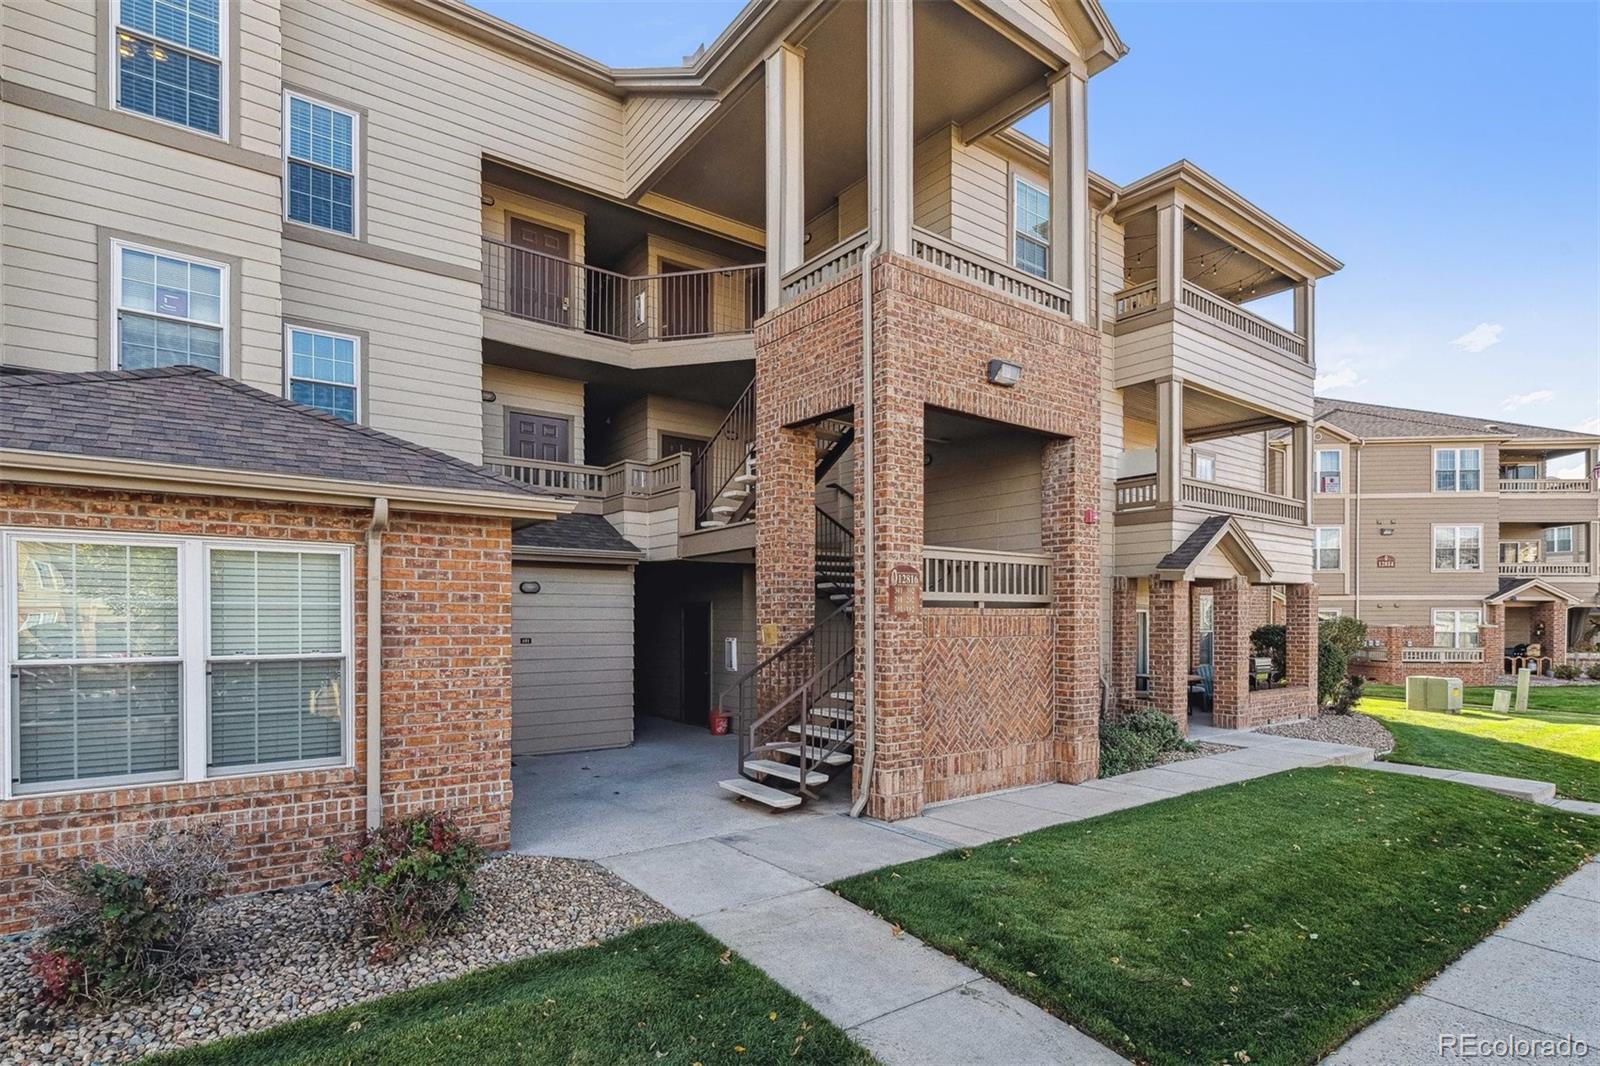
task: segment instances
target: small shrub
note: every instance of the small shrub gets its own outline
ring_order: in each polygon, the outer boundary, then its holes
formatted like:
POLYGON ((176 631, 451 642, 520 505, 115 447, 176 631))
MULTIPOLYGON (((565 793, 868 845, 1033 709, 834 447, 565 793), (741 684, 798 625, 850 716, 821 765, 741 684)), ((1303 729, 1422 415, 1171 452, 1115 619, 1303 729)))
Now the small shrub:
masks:
POLYGON ((1552 673, 1555 678, 1562 680, 1575 680, 1580 676, 1578 667, 1573 664, 1567 663, 1561 663, 1553 666, 1552 673))
POLYGON ((1348 677, 1349 661, 1345 652, 1337 645, 1329 640, 1323 639, 1318 642, 1317 700, 1319 706, 1327 706, 1336 700, 1348 677))
POLYGON ((1342 615, 1336 618, 1325 619, 1319 623, 1319 640, 1330 642, 1340 649, 1348 660, 1354 657, 1364 649, 1366 640, 1367 626, 1361 619, 1347 615, 1342 615))
POLYGON ((386 823, 376 831, 365 831, 354 845, 343 850, 330 848, 326 857, 335 874, 337 892, 347 901, 353 913, 358 936, 371 942, 370 955, 376 961, 387 960, 449 927, 473 905, 472 880, 484 857, 483 847, 448 815, 434 812, 420 814, 386 823))
POLYGON ((1143 708, 1114 719, 1102 721, 1100 729, 1100 777, 1111 777, 1149 767, 1154 764, 1159 756, 1168 752, 1193 750, 1193 745, 1184 739, 1176 723, 1166 715, 1151 708, 1143 708))
POLYGON ((1340 715, 1347 715, 1357 709, 1364 692, 1365 680, 1359 677, 1347 676, 1331 699, 1326 708, 1329 713, 1340 715))
POLYGON ((94 861, 84 859, 44 875, 41 913, 48 930, 30 960, 43 1002, 55 1005, 89 997, 108 1001, 187 981, 200 974, 217 942, 199 927, 199 917, 226 885, 226 857, 231 844, 226 834, 214 827, 175 830, 159 823, 144 835, 111 842, 94 861))
POLYGON ((1586 673, 1590 680, 1600 681, 1600 662, 1596 662, 1589 666, 1586 673))

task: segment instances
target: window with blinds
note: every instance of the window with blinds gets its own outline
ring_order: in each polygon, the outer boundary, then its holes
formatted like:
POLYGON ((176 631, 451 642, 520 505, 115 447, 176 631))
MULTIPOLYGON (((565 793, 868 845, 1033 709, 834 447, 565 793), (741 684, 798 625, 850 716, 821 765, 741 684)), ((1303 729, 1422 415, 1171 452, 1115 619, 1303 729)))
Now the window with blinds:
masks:
POLYGON ((14 571, 16 614, 11 648, 13 724, 12 779, 17 790, 27 791, 120 779, 132 781, 168 778, 179 775, 183 672, 178 635, 178 554, 177 547, 22 540, 16 544, 14 571))
POLYGON ((337 762, 343 757, 345 660, 341 558, 331 553, 214 549, 209 553, 209 632, 208 636, 209 768, 234 770, 240 767, 337 762))

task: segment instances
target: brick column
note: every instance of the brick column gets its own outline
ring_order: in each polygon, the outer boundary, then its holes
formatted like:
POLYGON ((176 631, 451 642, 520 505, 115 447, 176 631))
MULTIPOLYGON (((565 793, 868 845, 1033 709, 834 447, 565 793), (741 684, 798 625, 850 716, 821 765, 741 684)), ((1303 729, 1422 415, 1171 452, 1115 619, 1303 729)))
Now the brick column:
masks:
POLYGON ((1534 638, 1542 645, 1542 655, 1549 657, 1553 666, 1565 663, 1567 654, 1567 628, 1566 624, 1567 606, 1566 601, 1558 602, 1537 602, 1531 606, 1531 631, 1537 635, 1542 624, 1543 634, 1534 638))
POLYGON ((1480 643, 1484 651, 1483 683, 1487 684, 1500 674, 1504 666, 1504 651, 1507 641, 1505 629, 1505 607, 1503 603, 1485 604, 1482 624, 1480 628, 1480 643))
POLYGON ((1137 582, 1132 578, 1114 577, 1112 581, 1111 603, 1113 640, 1112 654, 1112 712, 1121 714, 1132 706, 1136 692, 1137 596, 1137 582))
POLYGON ((1173 719, 1181 731, 1187 733, 1187 698, 1190 644, 1190 582, 1154 578, 1150 584, 1150 645, 1151 701, 1156 708, 1173 719))
POLYGON ((1042 547, 1052 560, 1053 604, 1055 627, 1055 693, 1054 738, 1058 780, 1074 784, 1097 777, 1100 656, 1100 526, 1085 520, 1085 511, 1098 507, 1099 469, 1097 441, 1079 438, 1051 440, 1044 448, 1042 460, 1042 547))
MULTIPOLYGON (((755 508, 756 532, 756 564, 757 660, 761 659, 815 623, 814 492, 815 428, 788 428, 772 424, 759 424, 757 445, 758 487, 755 508)), ((796 658, 787 669, 765 671, 756 696, 758 708, 745 708, 759 717, 795 688, 809 671, 796 658)))
POLYGON ((1250 644, 1250 587, 1244 578, 1234 577, 1213 585, 1215 601, 1213 647, 1214 677, 1213 724, 1220 728, 1244 728, 1248 723, 1248 687, 1250 644))
POLYGON ((1289 687, 1310 686, 1315 692, 1318 670, 1318 589, 1315 582, 1286 585, 1286 637, 1285 660, 1286 682, 1289 687))

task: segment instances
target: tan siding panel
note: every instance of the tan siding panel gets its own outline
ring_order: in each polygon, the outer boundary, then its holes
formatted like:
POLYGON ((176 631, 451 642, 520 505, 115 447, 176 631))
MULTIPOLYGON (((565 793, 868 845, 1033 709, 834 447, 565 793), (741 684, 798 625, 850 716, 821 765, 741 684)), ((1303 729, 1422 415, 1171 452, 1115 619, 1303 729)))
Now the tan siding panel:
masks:
POLYGON ((630 192, 684 140, 718 105, 711 99, 676 96, 636 96, 627 101, 625 112, 626 153, 625 184, 630 192))
POLYGON ((929 545, 1003 551, 1038 551, 1041 543, 1042 444, 1035 438, 1001 437, 942 445, 929 445, 935 461, 925 469, 924 540, 929 545))
POLYGON ((486 364, 483 368, 482 388, 496 395, 495 401, 483 404, 483 450, 485 457, 507 454, 504 449, 507 413, 513 411, 546 414, 567 418, 571 424, 571 462, 579 464, 585 463, 584 383, 580 381, 521 371, 486 364))

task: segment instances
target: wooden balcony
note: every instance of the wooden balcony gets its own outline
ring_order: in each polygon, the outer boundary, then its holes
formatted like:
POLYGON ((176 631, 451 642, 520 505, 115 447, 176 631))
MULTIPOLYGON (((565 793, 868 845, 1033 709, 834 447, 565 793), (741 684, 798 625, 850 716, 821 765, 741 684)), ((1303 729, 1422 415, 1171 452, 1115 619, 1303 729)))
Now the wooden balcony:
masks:
POLYGON ((963 605, 1020 607, 1049 605, 1052 600, 1050 557, 1037 554, 926 546, 923 550, 923 603, 929 605, 963 605))
POLYGON ((1520 479, 1500 478, 1498 484, 1498 491, 1504 495, 1558 495, 1564 497, 1583 494, 1594 494, 1596 490, 1594 482, 1586 478, 1530 478, 1520 479))
POLYGON ((1554 578, 1584 578, 1595 574, 1594 565, 1590 562, 1554 562, 1543 561, 1528 563, 1512 563, 1502 562, 1498 564, 1498 572, 1501 577, 1531 578, 1535 577, 1554 578))
MULTIPOLYGON (((1183 479, 1180 486, 1180 504, 1202 510, 1300 525, 1305 523, 1305 504, 1300 500, 1193 479, 1183 479)), ((1156 474, 1117 480, 1116 485, 1116 513, 1121 514, 1152 509, 1160 506, 1156 474)))
POLYGON ((502 456, 486 458, 484 465, 505 477, 549 494, 577 498, 577 512, 605 515, 624 537, 646 552, 647 559, 675 559, 681 556, 679 538, 694 531, 694 501, 690 483, 691 456, 681 453, 653 462, 625 460, 602 467, 502 456))
POLYGON ((964 249, 947 239, 918 227, 912 227, 912 253, 914 257, 939 269, 1013 297, 1064 315, 1070 314, 1072 297, 1069 291, 1035 275, 970 250, 964 249))

